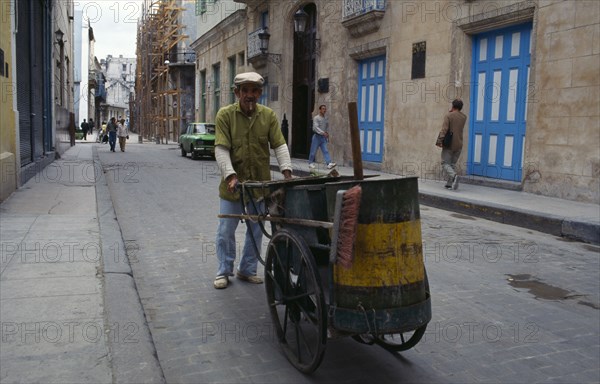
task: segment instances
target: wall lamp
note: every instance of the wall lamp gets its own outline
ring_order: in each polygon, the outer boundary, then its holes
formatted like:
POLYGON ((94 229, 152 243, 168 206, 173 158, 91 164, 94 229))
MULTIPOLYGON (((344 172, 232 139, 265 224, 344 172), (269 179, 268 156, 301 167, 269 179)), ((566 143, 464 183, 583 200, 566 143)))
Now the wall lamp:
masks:
MULTIPOLYGON (((309 35, 306 30, 308 22, 309 15, 301 8, 294 13, 294 30, 297 36, 306 44, 309 40, 309 35)), ((320 39, 314 38, 310 47, 309 47, 317 56, 320 55, 320 39)))
POLYGON ((55 31, 55 39, 56 39, 55 43, 62 46, 64 44, 65 40, 63 40, 64 36, 64 31, 63 33, 61 29, 59 29, 55 31))
POLYGON ((269 43, 270 35, 268 31, 268 27, 264 27, 262 31, 258 34, 259 42, 259 47, 261 54, 267 57, 267 59, 277 65, 280 65, 281 61, 281 54, 268 53, 268 47, 269 43))
POLYGON ((299 34, 304 34, 304 33, 306 29, 306 24, 308 19, 308 15, 301 7, 299 10, 295 12, 294 17, 294 31, 299 34))

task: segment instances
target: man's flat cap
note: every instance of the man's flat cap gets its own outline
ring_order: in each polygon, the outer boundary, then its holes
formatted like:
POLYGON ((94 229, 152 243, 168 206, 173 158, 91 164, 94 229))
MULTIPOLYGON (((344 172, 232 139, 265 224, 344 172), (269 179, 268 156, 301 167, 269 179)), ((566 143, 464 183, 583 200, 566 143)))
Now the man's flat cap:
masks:
POLYGON ((237 75, 234 79, 234 84, 237 86, 243 84, 250 83, 255 84, 261 87, 262 87, 264 83, 264 79, 262 76, 255 72, 244 72, 246 73, 241 73, 237 75))

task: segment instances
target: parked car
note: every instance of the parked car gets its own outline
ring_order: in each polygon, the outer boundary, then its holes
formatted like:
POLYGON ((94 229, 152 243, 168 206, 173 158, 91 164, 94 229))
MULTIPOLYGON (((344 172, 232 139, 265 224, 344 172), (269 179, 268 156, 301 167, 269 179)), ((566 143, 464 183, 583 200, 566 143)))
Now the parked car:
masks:
POLYGON ((182 157, 186 157, 189 152, 192 159, 196 159, 202 156, 209 156, 214 158, 215 152, 215 125, 211 123, 202 123, 197 122, 189 124, 185 133, 180 136, 179 140, 182 157))

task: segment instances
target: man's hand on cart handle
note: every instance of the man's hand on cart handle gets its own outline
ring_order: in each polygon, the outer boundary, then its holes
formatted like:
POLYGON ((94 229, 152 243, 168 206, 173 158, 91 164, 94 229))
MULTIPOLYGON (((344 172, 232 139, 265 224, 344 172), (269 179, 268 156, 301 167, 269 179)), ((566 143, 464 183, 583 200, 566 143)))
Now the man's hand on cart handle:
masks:
POLYGON ((286 169, 282 173, 284 177, 284 179, 291 179, 292 177, 292 173, 291 171, 286 169))
POLYGON ((226 179, 227 183, 227 187, 228 191, 232 193, 235 191, 238 184, 238 179, 236 174, 232 174, 226 179))

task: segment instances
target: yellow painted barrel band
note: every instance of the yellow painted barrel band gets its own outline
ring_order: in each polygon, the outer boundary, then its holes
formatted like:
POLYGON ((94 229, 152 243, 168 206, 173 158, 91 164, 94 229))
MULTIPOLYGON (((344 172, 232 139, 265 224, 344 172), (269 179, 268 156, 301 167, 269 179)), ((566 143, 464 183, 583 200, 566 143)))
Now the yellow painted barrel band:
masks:
POLYGON ((352 267, 347 269, 338 265, 334 266, 334 282, 339 285, 359 287, 381 287, 407 285, 424 280, 424 270, 421 234, 421 220, 413 220, 404 222, 359 224, 355 240, 354 255, 352 267))

